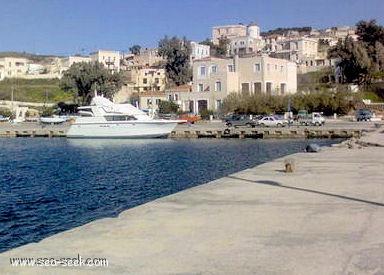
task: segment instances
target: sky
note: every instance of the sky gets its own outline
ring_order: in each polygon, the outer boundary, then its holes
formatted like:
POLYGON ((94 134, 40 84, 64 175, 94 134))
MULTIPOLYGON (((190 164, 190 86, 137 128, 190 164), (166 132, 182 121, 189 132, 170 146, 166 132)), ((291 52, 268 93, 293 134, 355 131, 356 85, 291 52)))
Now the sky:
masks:
POLYGON ((261 32, 277 28, 310 26, 316 29, 323 29, 340 26, 355 26, 357 22, 375 19, 378 25, 384 26, 384 0, 11 0, 0 0, 0 52, 8 51, 32 53, 36 54, 66 56, 79 54, 86 55, 100 49, 113 50, 127 53, 132 45, 139 45, 143 48, 150 47, 157 47, 159 41, 166 36, 171 37, 176 36, 180 38, 185 37, 189 40, 200 42, 212 37, 212 27, 242 23, 246 25, 254 21, 260 28, 261 32))

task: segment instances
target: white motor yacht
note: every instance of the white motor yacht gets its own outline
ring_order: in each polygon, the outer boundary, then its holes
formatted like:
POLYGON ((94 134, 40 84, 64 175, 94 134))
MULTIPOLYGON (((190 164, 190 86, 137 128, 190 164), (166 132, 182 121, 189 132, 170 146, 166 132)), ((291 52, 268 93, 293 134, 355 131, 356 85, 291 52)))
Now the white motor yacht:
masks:
POLYGON ((155 138, 168 136, 177 125, 186 121, 174 120, 154 119, 142 111, 130 104, 116 104, 102 96, 96 95, 89 106, 83 106, 78 108, 80 116, 76 118, 75 122, 71 125, 67 133, 67 138, 155 138))

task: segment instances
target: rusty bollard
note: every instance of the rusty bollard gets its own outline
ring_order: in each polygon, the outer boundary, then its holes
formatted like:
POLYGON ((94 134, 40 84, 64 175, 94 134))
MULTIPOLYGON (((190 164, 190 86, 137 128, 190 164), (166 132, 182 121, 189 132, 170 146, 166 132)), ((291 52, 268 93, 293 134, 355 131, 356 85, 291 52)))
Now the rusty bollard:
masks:
POLYGON ((285 172, 288 173, 293 173, 295 170, 295 160, 292 158, 287 158, 289 159, 285 159, 284 164, 285 162, 285 172))

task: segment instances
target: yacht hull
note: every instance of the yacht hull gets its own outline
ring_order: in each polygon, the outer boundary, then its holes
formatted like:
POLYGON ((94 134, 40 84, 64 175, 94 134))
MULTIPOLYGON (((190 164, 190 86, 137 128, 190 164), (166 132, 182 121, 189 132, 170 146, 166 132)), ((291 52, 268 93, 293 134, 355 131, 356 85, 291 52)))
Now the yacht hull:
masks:
POLYGON ((77 122, 73 123, 67 133, 67 138, 156 138, 165 137, 169 135, 179 122, 177 121, 159 121, 152 120, 148 121, 126 121, 122 122, 86 123, 77 122))

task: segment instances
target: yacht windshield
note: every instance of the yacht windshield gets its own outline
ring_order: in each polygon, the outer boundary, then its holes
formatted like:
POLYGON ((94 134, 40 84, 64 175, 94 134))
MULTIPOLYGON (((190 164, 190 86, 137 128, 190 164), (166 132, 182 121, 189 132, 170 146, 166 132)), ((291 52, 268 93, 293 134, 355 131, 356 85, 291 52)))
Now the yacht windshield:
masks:
POLYGON ((113 115, 109 116, 105 116, 105 119, 108 121, 126 121, 137 120, 134 116, 128 115, 113 115))

